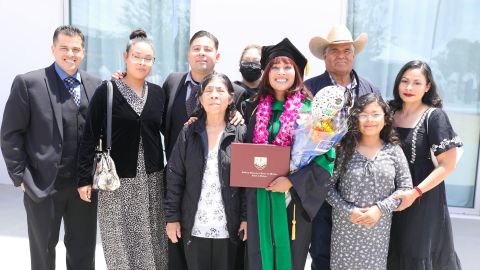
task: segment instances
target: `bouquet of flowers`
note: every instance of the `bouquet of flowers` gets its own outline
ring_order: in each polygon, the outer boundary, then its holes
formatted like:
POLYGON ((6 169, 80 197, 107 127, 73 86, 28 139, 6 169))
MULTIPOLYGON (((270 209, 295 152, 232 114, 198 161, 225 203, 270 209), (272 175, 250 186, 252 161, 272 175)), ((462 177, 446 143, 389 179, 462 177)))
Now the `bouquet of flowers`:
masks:
POLYGON ((345 106, 348 104, 345 94, 345 89, 337 86, 327 86, 318 91, 313 99, 310 112, 300 114, 293 131, 293 140, 291 154, 290 171, 293 172, 300 169, 316 157, 325 153, 331 149, 343 136, 347 130, 347 119, 350 107, 345 106))

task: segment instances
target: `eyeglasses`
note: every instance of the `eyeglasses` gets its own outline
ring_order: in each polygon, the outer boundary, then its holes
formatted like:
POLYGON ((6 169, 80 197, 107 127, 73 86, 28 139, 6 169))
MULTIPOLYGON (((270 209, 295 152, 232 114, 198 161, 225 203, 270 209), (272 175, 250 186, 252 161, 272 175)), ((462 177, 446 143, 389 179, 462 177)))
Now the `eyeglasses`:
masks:
POLYGON ((133 63, 138 64, 144 64, 150 66, 154 64, 155 60, 155 58, 153 57, 143 57, 133 54, 131 54, 131 58, 133 63))
POLYGON ((374 121, 378 121, 382 119, 384 116, 384 114, 379 114, 380 113, 376 114, 371 114, 373 115, 365 114, 359 114, 358 116, 358 120, 362 122, 367 120, 370 119, 374 121))

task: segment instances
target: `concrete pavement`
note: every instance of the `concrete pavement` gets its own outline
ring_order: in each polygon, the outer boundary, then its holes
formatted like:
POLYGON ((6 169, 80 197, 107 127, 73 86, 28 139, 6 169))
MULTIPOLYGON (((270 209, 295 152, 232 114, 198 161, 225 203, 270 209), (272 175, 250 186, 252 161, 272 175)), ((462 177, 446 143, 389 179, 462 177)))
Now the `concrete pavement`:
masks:
MULTIPOLYGON (((26 217, 23 205, 23 196, 22 192, 11 185, 6 185, 0 184, 0 269, 5 270, 26 270, 30 269, 29 247, 28 243, 26 217)), ((452 221, 456 249, 464 270, 476 270, 480 269, 478 258, 480 255, 480 218, 469 218, 453 216, 452 221)), ((65 261, 65 249, 63 243, 63 230, 57 248, 57 270, 66 270, 65 261)), ((97 238, 96 259, 96 270, 106 270, 106 268, 99 234, 97 238)), ((310 269, 310 260, 308 260, 306 269, 310 269)))

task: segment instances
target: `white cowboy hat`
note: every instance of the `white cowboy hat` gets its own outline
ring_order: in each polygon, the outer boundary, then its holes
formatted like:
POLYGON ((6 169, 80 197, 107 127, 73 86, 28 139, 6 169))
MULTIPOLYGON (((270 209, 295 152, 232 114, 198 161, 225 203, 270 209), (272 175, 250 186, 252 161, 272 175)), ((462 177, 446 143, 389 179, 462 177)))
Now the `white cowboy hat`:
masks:
POLYGON ((318 58, 324 60, 324 52, 327 47, 332 44, 337 44, 352 43, 354 47, 355 51, 355 55, 359 54, 365 46, 369 36, 365 33, 361 33, 354 41, 350 32, 345 25, 336 25, 331 29, 326 38, 318 37, 314 37, 310 40, 309 47, 312 54, 318 58))

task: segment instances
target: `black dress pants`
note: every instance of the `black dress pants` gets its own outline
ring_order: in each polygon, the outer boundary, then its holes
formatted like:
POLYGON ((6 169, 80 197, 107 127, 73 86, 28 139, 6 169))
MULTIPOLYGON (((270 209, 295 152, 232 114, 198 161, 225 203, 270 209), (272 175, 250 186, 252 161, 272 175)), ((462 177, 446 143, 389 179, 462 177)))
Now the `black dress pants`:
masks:
POLYGON ((168 242, 168 269, 171 270, 188 270, 185 258, 183 242, 183 238, 179 238, 177 243, 172 243, 169 239, 168 242))
POLYGON ((188 270, 230 270, 234 269, 237 252, 237 246, 229 239, 216 239, 193 237, 188 242, 184 244, 185 257, 187 262, 188 270))
POLYGON ((49 196, 39 203, 34 202, 27 194, 24 194, 24 204, 27 216, 31 261, 31 270, 55 270, 55 248, 58 242, 61 223, 63 217, 65 234, 64 241, 66 249, 66 264, 68 270, 80 270, 95 269, 95 261, 94 261, 96 241, 96 206, 97 208, 96 196, 92 196, 92 203, 85 202, 81 200, 77 191, 73 186, 61 189, 54 194, 49 196))
POLYGON ((311 270, 330 270, 330 253, 331 241, 332 219, 332 207, 325 201, 315 217, 313 221, 312 228, 312 236, 310 250, 310 254, 312 261, 311 270))

